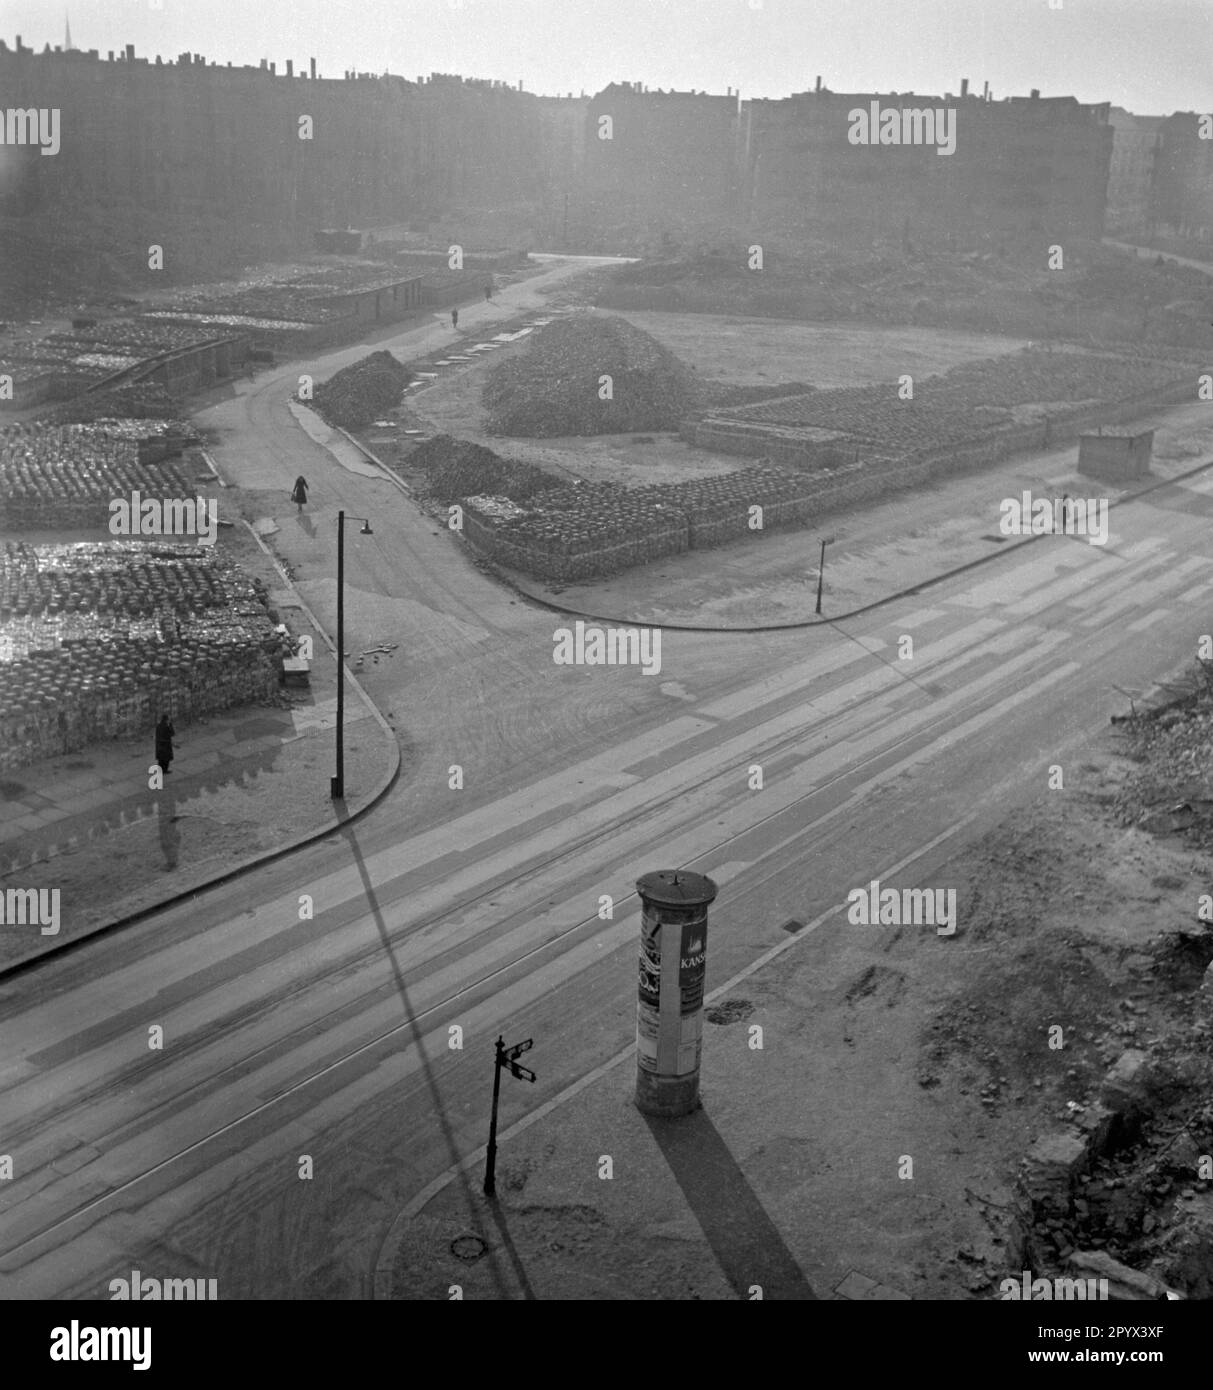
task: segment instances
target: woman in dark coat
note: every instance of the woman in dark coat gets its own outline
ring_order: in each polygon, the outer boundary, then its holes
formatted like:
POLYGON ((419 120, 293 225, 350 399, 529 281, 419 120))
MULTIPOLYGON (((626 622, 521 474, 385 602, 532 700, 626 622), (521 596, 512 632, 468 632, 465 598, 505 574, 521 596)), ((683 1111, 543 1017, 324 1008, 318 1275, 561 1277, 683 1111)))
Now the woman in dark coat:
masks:
POLYGON ((307 491, 309 486, 303 476, 299 475, 296 480, 291 496, 291 500, 296 502, 300 515, 303 506, 307 501, 307 491))
POLYGON ((175 736, 175 730, 167 714, 162 714, 155 730, 155 760, 165 774, 170 772, 169 765, 173 758, 173 740, 175 736))

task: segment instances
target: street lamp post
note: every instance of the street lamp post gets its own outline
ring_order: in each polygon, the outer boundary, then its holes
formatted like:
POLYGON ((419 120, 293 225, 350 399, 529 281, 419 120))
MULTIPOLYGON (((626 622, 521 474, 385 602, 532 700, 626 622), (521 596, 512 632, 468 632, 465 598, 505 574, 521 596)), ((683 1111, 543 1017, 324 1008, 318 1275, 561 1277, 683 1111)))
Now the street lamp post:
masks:
POLYGON ((824 560, 825 547, 834 542, 836 537, 832 536, 827 538, 823 538, 820 543, 821 547, 820 553, 818 583, 817 588, 815 612, 819 616, 822 612, 823 582, 824 560))
MULTIPOLYGON (((343 744, 344 712, 344 523, 346 516, 344 510, 339 510, 337 520, 338 530, 337 553, 337 650, 336 760, 335 774, 331 779, 331 799, 338 800, 344 798, 344 749, 343 744)), ((368 535, 373 534, 368 519, 352 517, 350 519, 364 522, 359 534, 368 535)))

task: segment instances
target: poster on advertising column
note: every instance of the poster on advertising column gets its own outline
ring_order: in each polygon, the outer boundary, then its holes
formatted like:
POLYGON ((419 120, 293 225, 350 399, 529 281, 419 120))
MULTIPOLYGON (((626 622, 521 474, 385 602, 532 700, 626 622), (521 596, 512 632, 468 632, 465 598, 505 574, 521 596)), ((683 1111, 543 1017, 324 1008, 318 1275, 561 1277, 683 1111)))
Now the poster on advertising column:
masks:
POLYGON ((696 920, 681 925, 679 963, 680 1021, 677 1071, 680 1076, 699 1069, 702 1033, 702 1014, 706 969, 706 912, 698 915, 696 920))
POLYGON ((658 1044, 660 1024, 661 921, 656 909, 648 906, 642 913, 640 941, 637 1025, 637 1043, 638 1065, 648 1071, 657 1071, 658 1044))

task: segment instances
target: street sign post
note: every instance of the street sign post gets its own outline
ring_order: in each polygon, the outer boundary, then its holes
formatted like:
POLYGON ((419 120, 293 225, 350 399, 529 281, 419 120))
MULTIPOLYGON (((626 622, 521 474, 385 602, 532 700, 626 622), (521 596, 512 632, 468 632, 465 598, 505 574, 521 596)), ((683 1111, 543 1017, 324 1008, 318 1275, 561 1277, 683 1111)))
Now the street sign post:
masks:
POLYGON ((820 615, 822 610, 824 558, 825 547, 835 541, 836 536, 829 536, 821 540, 818 581, 816 599, 815 614, 820 615))
POLYGON ((486 1166, 483 1189, 486 1196, 495 1196, 495 1181, 496 1139, 501 1069, 507 1068, 516 1078, 536 1082, 536 1074, 517 1063, 516 1058, 533 1046, 533 1039, 527 1039, 506 1049, 503 1039, 499 1034, 495 1047, 494 1076, 490 1130, 486 1156, 486 1166))

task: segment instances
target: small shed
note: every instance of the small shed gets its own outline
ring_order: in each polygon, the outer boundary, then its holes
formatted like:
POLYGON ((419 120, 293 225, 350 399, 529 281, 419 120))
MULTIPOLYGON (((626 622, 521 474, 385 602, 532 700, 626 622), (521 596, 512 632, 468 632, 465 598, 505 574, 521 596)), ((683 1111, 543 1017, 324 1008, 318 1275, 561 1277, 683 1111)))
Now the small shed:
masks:
POLYGON ((1153 429, 1137 433, 1122 431, 1101 431, 1095 434, 1082 434, 1079 438, 1078 473, 1114 482, 1131 481, 1149 476, 1154 433, 1153 429))

